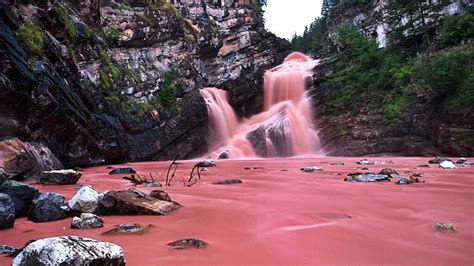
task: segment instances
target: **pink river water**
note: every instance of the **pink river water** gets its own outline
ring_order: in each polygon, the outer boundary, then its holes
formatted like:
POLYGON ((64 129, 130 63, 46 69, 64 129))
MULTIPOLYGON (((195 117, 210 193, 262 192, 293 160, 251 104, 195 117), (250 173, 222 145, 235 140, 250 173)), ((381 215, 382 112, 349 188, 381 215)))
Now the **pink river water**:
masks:
POLYGON ((310 98, 306 94, 306 90, 315 66, 318 62, 301 53, 296 52, 289 55, 282 64, 265 72, 264 80, 264 109, 262 113, 239 120, 228 101, 228 95, 226 91, 215 88, 205 88, 200 91, 206 101, 211 122, 210 151, 209 157, 216 158, 225 151, 231 158, 268 157, 305 155, 322 153, 312 117, 310 98), (255 147, 249 139, 249 134, 261 129, 256 140, 264 144, 264 154, 255 152, 255 147))

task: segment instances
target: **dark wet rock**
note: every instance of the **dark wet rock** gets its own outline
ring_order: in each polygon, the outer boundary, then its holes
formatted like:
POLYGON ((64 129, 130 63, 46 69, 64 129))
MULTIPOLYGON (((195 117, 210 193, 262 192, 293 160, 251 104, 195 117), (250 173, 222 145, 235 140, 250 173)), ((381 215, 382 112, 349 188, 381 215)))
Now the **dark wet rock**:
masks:
POLYGON ((10 179, 16 179, 20 180, 26 178, 34 178, 39 176, 44 171, 48 170, 59 169, 63 167, 59 160, 55 156, 48 148, 41 144, 23 142, 17 138, 0 141, 0 168, 3 168, 8 175, 10 179))
POLYGON ((340 166, 345 165, 344 162, 339 162, 341 161, 332 163, 330 164, 333 165, 340 166))
POLYGON ((435 229, 436 231, 445 233, 449 232, 453 233, 457 231, 456 230, 453 224, 449 223, 438 223, 435 225, 435 229))
POLYGON ((103 227, 103 222, 102 218, 94 214, 90 213, 82 213, 80 217, 73 217, 71 224, 71 228, 78 229, 90 229, 99 228, 103 227))
POLYGON ((9 228, 13 228, 15 220, 15 206, 13 201, 12 200, 9 195, 2 193, 0 193, 0 230, 9 229, 9 228))
POLYGON ((205 160, 200 162, 196 164, 195 163, 195 167, 216 167, 216 163, 212 160, 205 160))
POLYGON ((82 186, 68 203, 69 208, 74 211, 90 213, 94 212, 97 208, 99 199, 99 195, 92 187, 88 186, 82 186))
POLYGON ((210 245, 209 244, 201 240, 195 239, 185 239, 181 240, 178 240, 170 243, 167 245, 171 247, 174 249, 182 249, 195 248, 199 249, 201 248, 205 248, 210 245))
POLYGON ((5 245, 0 245, 0 254, 11 255, 17 252, 17 249, 11 246, 5 245))
POLYGON ((389 182, 391 178, 386 175, 377 175, 373 173, 351 173, 347 175, 347 176, 344 180, 344 181, 349 182, 389 182))
POLYGON ((99 202, 97 213, 104 215, 165 215, 179 208, 181 205, 175 202, 170 202, 157 199, 147 195, 145 193, 131 189, 130 190, 114 191, 109 191, 104 194, 99 202))
POLYGON ((368 169, 370 168, 364 167, 362 168, 361 169, 361 170, 366 171, 370 170, 368 169))
POLYGON ((59 170, 43 171, 39 179, 38 180, 39 183, 44 184, 67 185, 74 184, 79 180, 82 175, 82 173, 81 172, 69 169, 70 170, 59 170))
POLYGON ((300 171, 307 172, 318 172, 323 171, 323 168, 317 166, 313 166, 311 167, 305 167, 300 169, 300 171))
POLYGON ((219 159, 223 160, 231 158, 230 157, 229 153, 230 152, 226 151, 222 153, 221 153, 218 158, 219 159))
POLYGON ((244 167, 244 170, 251 170, 253 168, 249 167, 244 167))
POLYGON ((144 226, 140 224, 122 224, 110 230, 103 233, 103 235, 107 235, 126 234, 143 234, 155 226, 152 225, 144 226))
POLYGON ((28 218, 32 221, 36 223, 41 223, 54 221, 66 219, 68 213, 52 200, 42 200, 33 205, 32 209, 30 211, 28 218))
POLYGON ((145 183, 144 186, 147 187, 162 187, 162 184, 158 182, 151 182, 149 183, 145 183))
POLYGON ((265 127, 264 126, 260 126, 260 127, 253 131, 247 134, 246 138, 250 143, 257 156, 263 157, 267 157, 268 153, 267 148, 265 127))
POLYGON ((31 243, 22 250, 13 260, 12 265, 87 265, 108 265, 121 266, 125 265, 125 260, 123 250, 120 246, 106 242, 100 242, 92 239, 72 236, 55 237, 38 240, 31 243))
POLYGON ((38 189, 32 186, 13 180, 9 180, 0 185, 0 193, 8 194, 13 201, 15 205, 15 216, 18 217, 27 216, 31 205, 34 198, 39 194, 38 189))
POLYGON ((8 175, 4 169, 5 168, 1 168, 0 166, 0 185, 6 181, 9 180, 9 176, 8 175))
POLYGON ((113 170, 109 172, 110 175, 123 174, 136 174, 136 171, 133 169, 129 167, 124 167, 126 168, 118 168, 113 170))
POLYGON ((455 169, 457 168, 455 164, 451 161, 444 161, 440 163, 439 162, 439 167, 443 169, 455 169))
POLYGON ((470 167, 474 167, 474 163, 470 162, 465 162, 464 164, 463 162, 463 167, 469 168, 470 167))
POLYGON ((413 181, 407 178, 403 178, 395 182, 396 185, 408 185, 413 183, 413 181))
POLYGON ((445 157, 437 157, 434 159, 429 160, 429 164, 439 164, 445 161, 451 161, 451 160, 445 157))
POLYGON ((459 158, 456 162, 456 164, 463 164, 469 161, 465 158, 459 158))
POLYGON ((41 201, 48 200, 52 201, 58 205, 60 206, 64 204, 65 198, 64 196, 58 193, 52 192, 47 192, 41 194, 37 197, 34 199, 32 203, 35 204, 41 201))
POLYGON ((241 180, 237 179, 230 179, 226 180, 223 180, 211 183, 214 185, 227 185, 242 184, 243 182, 241 180))
POLYGON ((383 169, 377 174, 382 175, 386 175, 390 177, 391 178, 400 178, 400 176, 398 172, 393 169, 389 168, 385 168, 383 169))
POLYGON ((422 165, 418 165, 417 167, 424 168, 429 168, 430 166, 426 164, 422 165))
POLYGON ((363 159, 358 162, 357 163, 357 164, 362 165, 369 165, 374 164, 374 162, 370 162, 370 161, 366 159, 363 159))
POLYGON ((160 200, 172 202, 172 200, 168 193, 164 191, 160 190, 155 190, 151 192, 150 192, 149 196, 157 199, 160 200))

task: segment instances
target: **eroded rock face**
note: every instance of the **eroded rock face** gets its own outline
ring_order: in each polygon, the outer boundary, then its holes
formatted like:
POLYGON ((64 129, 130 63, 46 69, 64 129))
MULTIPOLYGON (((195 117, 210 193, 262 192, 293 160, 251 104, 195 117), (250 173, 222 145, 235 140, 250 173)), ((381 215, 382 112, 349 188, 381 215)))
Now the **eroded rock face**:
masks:
POLYGON ((99 206, 96 212, 103 215, 165 215, 179 208, 180 207, 179 203, 160 200, 147 195, 139 191, 131 189, 132 190, 110 191, 104 194, 99 202, 99 206))
POLYGON ((2 193, 0 193, 0 230, 9 229, 9 228, 13 228, 15 219, 15 206, 13 202, 10 197, 6 194, 2 193))
POLYGON ((15 258, 11 264, 15 266, 26 265, 111 265, 109 266, 125 265, 125 259, 123 250, 120 246, 106 242, 100 242, 92 239, 73 236, 63 237, 55 237, 38 240, 31 243, 20 252, 15 258))

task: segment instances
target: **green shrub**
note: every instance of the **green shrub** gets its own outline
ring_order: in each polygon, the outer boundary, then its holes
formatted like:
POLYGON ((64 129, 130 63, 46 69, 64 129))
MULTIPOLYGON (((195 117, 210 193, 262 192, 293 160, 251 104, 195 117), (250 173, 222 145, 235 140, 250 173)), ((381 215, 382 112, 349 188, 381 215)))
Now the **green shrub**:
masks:
POLYGON ((102 29, 106 39, 107 44, 111 44, 115 43, 120 40, 120 39, 123 35, 123 34, 120 30, 110 27, 105 27, 102 29))
POLYGON ((75 39, 77 36, 77 31, 76 24, 74 20, 70 14, 68 9, 65 5, 61 4, 58 4, 56 9, 61 18, 63 22, 67 32, 70 38, 75 39))
POLYGON ((460 43, 464 40, 466 40, 474 37, 474 8, 470 8, 464 15, 449 16, 445 18, 444 24, 440 34, 440 40, 446 44, 455 45, 460 43))
POLYGON ((167 110, 172 111, 176 110, 176 89, 178 74, 177 70, 173 70, 168 72, 164 73, 163 78, 163 86, 162 88, 155 97, 153 101, 154 104, 158 104, 167 110))
POLYGON ((447 107, 449 112, 454 114, 459 113, 463 113, 467 114, 472 112, 474 108, 474 72, 472 67, 468 76, 464 81, 460 87, 456 92, 456 93, 448 97, 447 102, 447 107))
POLYGON ((21 24, 16 33, 17 38, 26 50, 30 56, 34 57, 40 54, 43 48, 44 44, 44 34, 38 26, 31 22, 26 22, 21 24))

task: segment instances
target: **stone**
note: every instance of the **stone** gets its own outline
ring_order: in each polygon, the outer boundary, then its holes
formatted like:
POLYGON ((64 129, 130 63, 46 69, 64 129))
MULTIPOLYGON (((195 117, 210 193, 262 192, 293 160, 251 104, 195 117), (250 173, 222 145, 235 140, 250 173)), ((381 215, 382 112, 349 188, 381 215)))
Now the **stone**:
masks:
POLYGON ((175 202, 170 202, 157 199, 147 195, 145 193, 131 189, 130 190, 114 191, 109 191, 103 195, 99 202, 98 213, 104 215, 166 215, 182 206, 175 202))
POLYGON ((147 225, 149 226, 145 227, 140 224, 122 224, 114 228, 103 233, 103 235, 107 235, 126 234, 140 234, 144 233, 148 230, 154 226, 150 225, 147 225))
POLYGON ((370 162, 370 161, 366 159, 363 159, 358 162, 357 163, 357 164, 362 165, 367 165, 374 164, 374 162, 370 162))
POLYGON ((456 163, 457 164, 465 164, 463 163, 468 162, 466 158, 462 157, 458 159, 456 163))
POLYGON ((35 241, 26 246, 12 261, 12 266, 31 265, 94 265, 125 266, 125 259, 123 249, 118 245, 106 242, 101 242, 88 238, 84 238, 76 236, 64 236, 60 237, 55 237, 47 238, 35 241))
POLYGON ((394 183, 397 185, 408 185, 414 183, 413 181, 407 178, 402 178, 396 182, 394 183))
POLYGON ((451 160, 445 157, 437 157, 434 159, 429 160, 429 164, 439 164, 445 161, 451 161, 451 160))
POLYGON ((346 164, 343 163, 345 162, 337 161, 339 162, 334 162, 330 164, 332 165, 341 166, 346 164))
POLYGON ((382 169, 378 174, 381 175, 386 175, 390 177, 391 178, 400 178, 400 176, 398 172, 390 168, 386 168, 382 169))
POLYGON ((429 168, 430 166, 426 164, 422 164, 424 165, 419 165, 416 167, 425 168, 429 168))
POLYGON ((243 182, 241 180, 237 179, 230 179, 226 180, 223 180, 211 183, 214 185, 227 185, 242 184, 243 182))
POLYGON ((230 155, 228 151, 224 151, 226 152, 221 153, 218 158, 218 159, 223 160, 229 159, 230 157, 230 155))
POLYGON ((103 227, 103 222, 102 218, 94 214, 90 213, 82 213, 80 217, 73 217, 73 218, 71 222, 71 228, 78 229, 90 229, 99 228, 103 227))
POLYGON ((108 173, 111 175, 122 174, 136 174, 136 172, 133 168, 127 167, 123 167, 125 168, 120 168, 114 169, 108 173))
POLYGON ((344 181, 349 182, 389 182, 391 178, 386 175, 377 175, 373 173, 351 173, 347 175, 347 176, 344 180, 344 181))
POLYGON ((437 223, 435 226, 436 231, 444 233, 449 232, 453 233, 457 231, 456 230, 453 224, 449 223, 437 223))
POLYGON ((38 180, 39 183, 48 185, 50 184, 61 185, 65 185, 76 184, 82 175, 82 173, 81 172, 70 169, 68 170, 59 170, 43 171, 39 179, 38 180))
POLYGON ((308 172, 318 172, 323 171, 323 168, 316 166, 312 166, 314 167, 305 167, 300 169, 301 171, 308 172))
POLYGON ((152 182, 150 183, 145 183, 144 186, 147 187, 162 187, 162 184, 158 182, 152 182))
POLYGON ((9 195, 2 193, 0 193, 0 230, 9 229, 9 228, 13 228, 15 220, 15 206, 13 201, 12 200, 9 195))
POLYGON ((200 162, 199 162, 194 166, 197 167, 205 167, 209 168, 210 167, 216 167, 216 165, 215 161, 211 160, 205 160, 200 162))
POLYGON ((32 221, 36 223, 41 223, 54 221, 66 219, 67 215, 67 212, 61 208, 58 204, 51 200, 42 200, 33 205, 32 210, 31 210, 28 218, 32 221))
POLYGON ((164 191, 160 190, 155 190, 150 192, 149 196, 157 199, 160 200, 172 202, 172 200, 168 193, 164 191))
POLYGON ((0 185, 0 193, 8 194, 14 203, 15 207, 15 217, 22 217, 27 216, 31 205, 34 198, 39 194, 38 189, 32 186, 13 180, 9 180, 0 185))
POLYGON ((455 169, 457 168, 455 164, 451 161, 444 161, 440 163, 439 162, 439 167, 443 169, 455 169))
POLYGON ((9 180, 9 177, 7 173, 4 168, 1 168, 0 166, 0 185, 4 183, 5 181, 9 180))
POLYGON ((249 167, 244 167, 244 170, 251 170, 253 168, 249 167))
POLYGON ((171 247, 174 249, 180 249, 197 248, 195 249, 205 248, 209 246, 209 244, 201 240, 195 239, 181 239, 183 240, 178 240, 170 243, 167 245, 171 247))
POLYGON ((39 202, 40 201, 48 200, 52 201, 58 205, 59 206, 63 205, 65 201, 65 197, 62 195, 58 193, 52 192, 41 193, 38 197, 34 198, 32 203, 35 204, 39 202))
POLYGON ((470 168, 468 167, 473 167, 474 165, 474 163, 470 162, 464 162, 463 165, 463 167, 470 168))
POLYGON ((81 212, 92 213, 95 211, 98 205, 99 198, 99 194, 91 187, 87 186, 82 186, 68 203, 69 208, 72 210, 81 212))
POLYGON ((9 255, 11 255, 17 252, 16 248, 12 247, 13 246, 4 245, 0 245, 0 254, 9 255))

